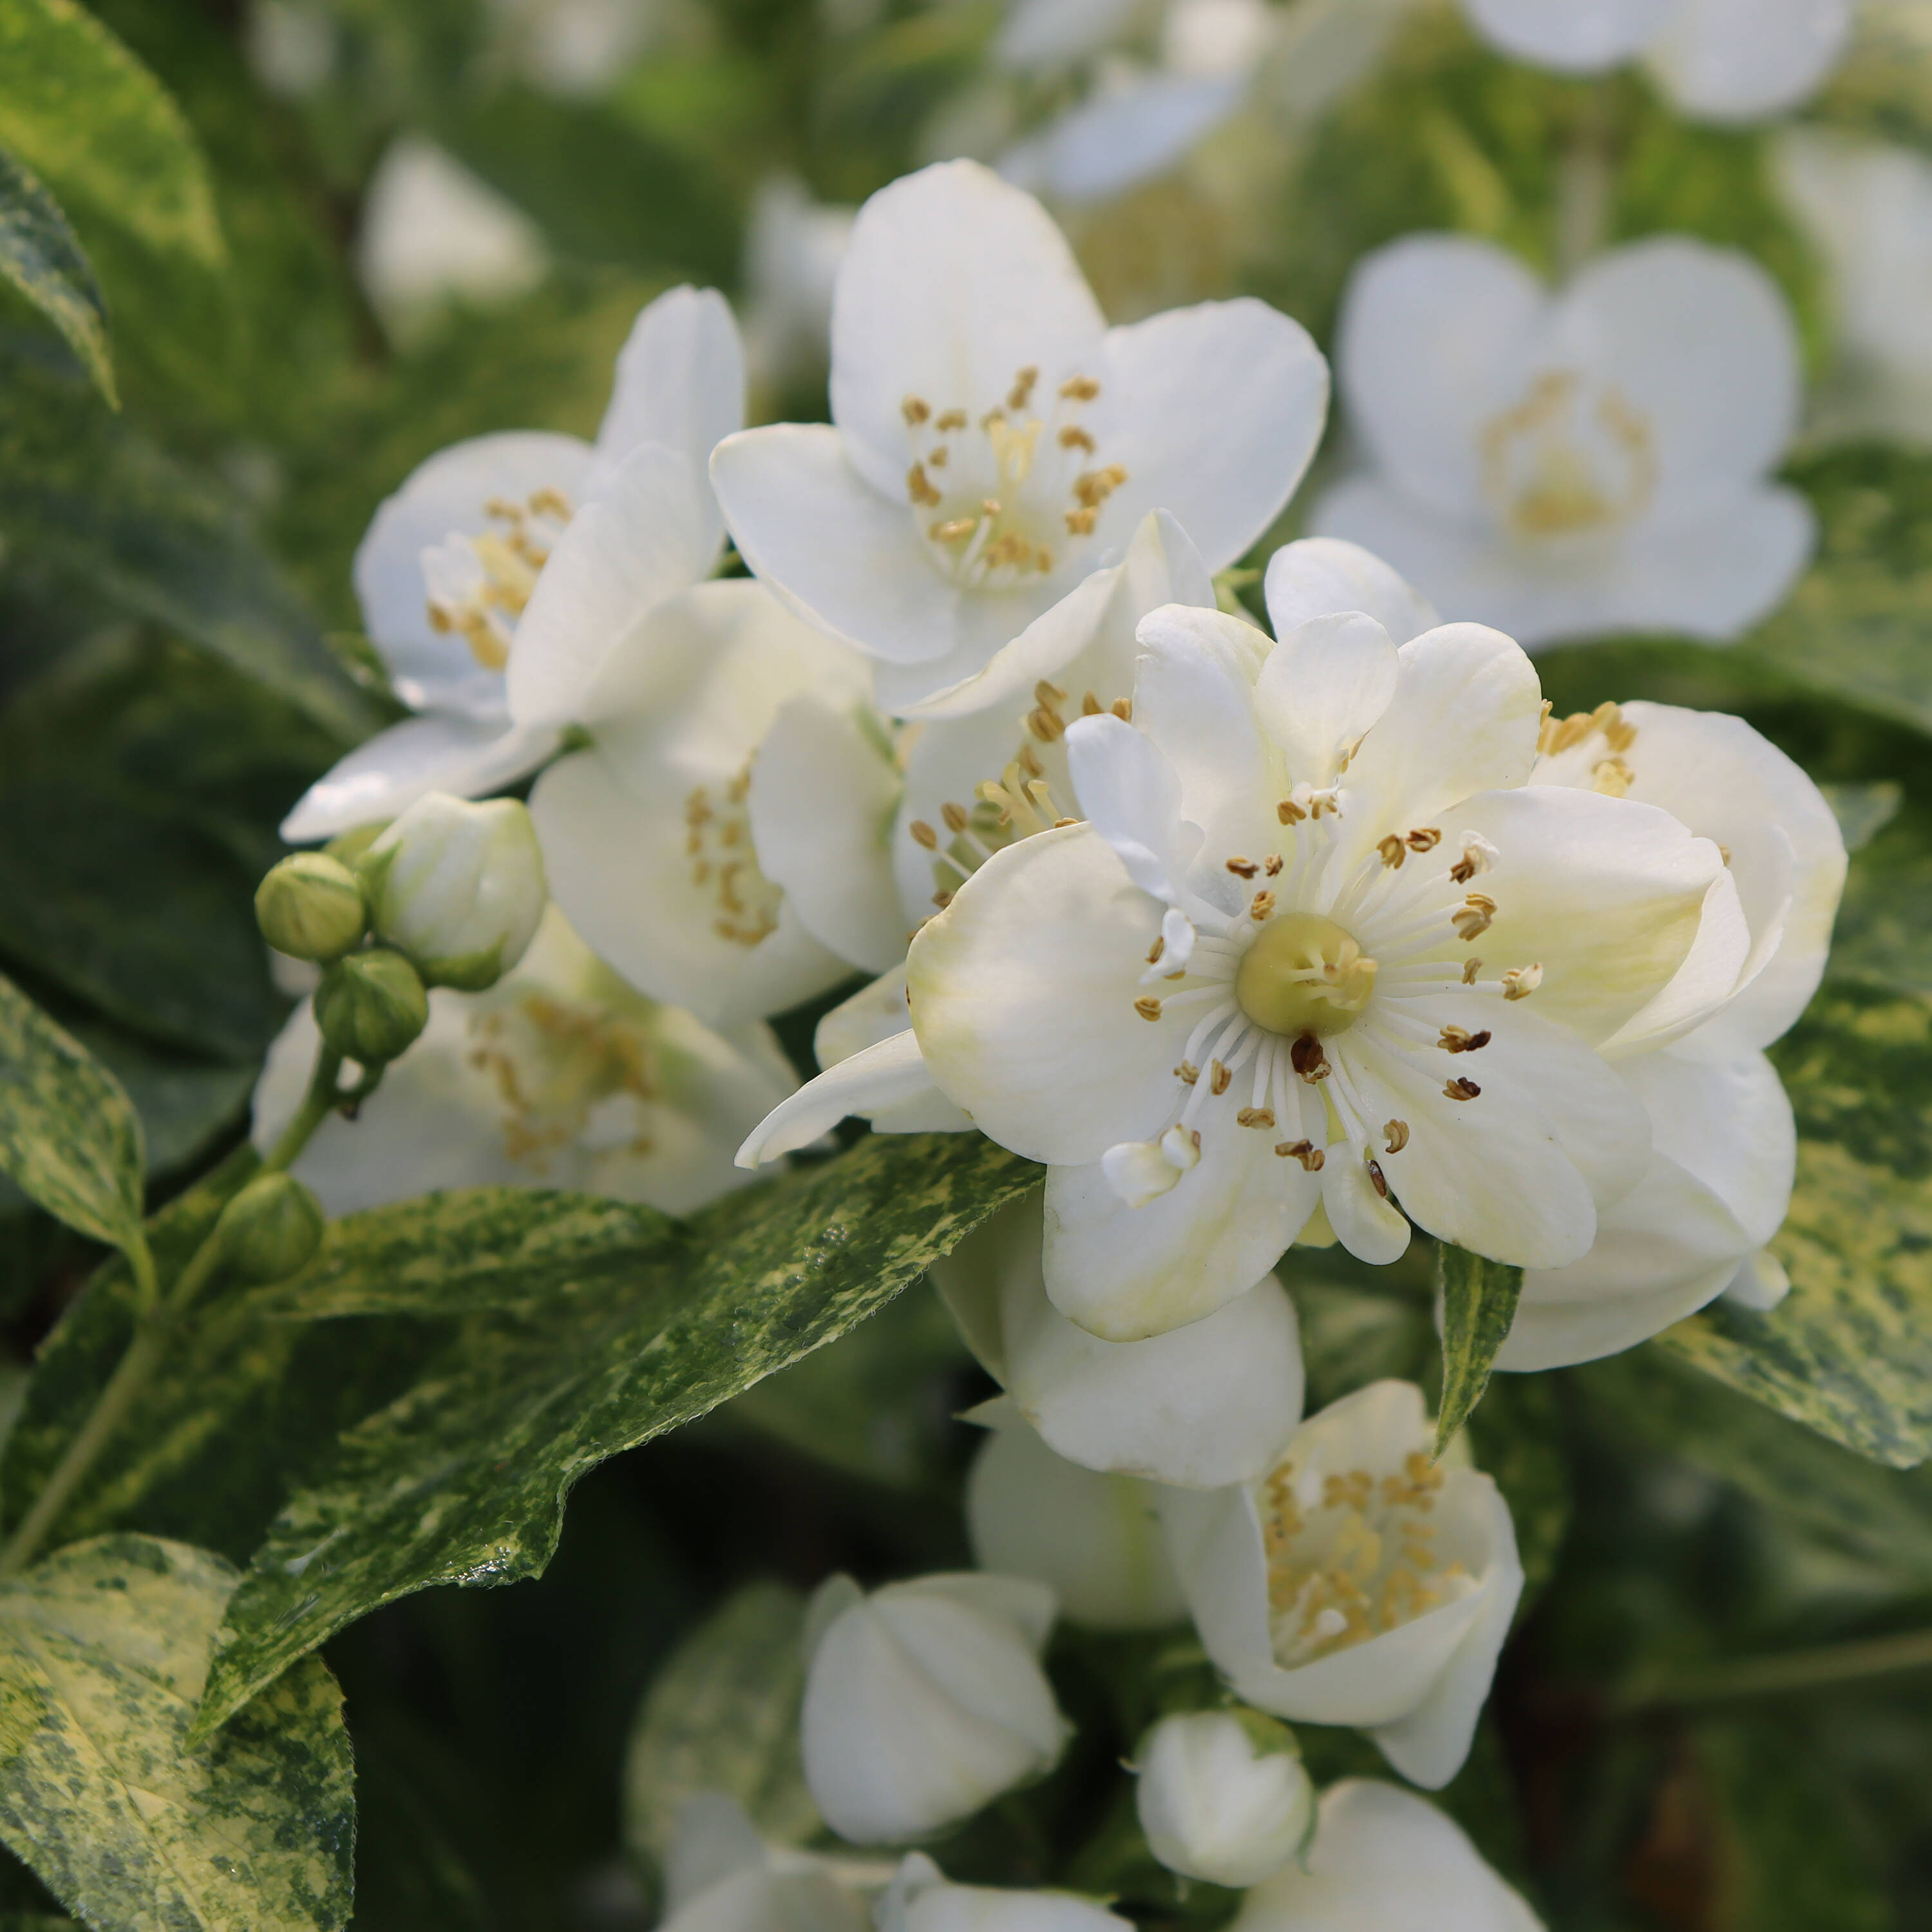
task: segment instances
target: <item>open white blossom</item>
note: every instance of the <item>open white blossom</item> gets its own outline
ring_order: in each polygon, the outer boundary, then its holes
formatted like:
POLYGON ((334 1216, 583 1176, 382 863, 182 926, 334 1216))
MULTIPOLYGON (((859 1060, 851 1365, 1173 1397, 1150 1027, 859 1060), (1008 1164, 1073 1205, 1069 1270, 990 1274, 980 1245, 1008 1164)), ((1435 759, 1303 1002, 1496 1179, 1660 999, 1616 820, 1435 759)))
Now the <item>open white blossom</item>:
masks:
POLYGON ((1932 339, 1926 325, 1932 310, 1932 161, 1914 150, 1814 128, 1793 128, 1780 136, 1774 152, 1775 172, 1785 198, 1826 266, 1835 352, 1834 366, 1814 401, 1813 433, 1832 436, 1869 435, 1932 446, 1932 339))
POLYGON ((1096 1472, 1058 1456, 1025 1422, 1010 1414, 998 1419, 975 1456, 966 1484, 966 1512, 975 1559, 986 1570, 1034 1579, 1051 1588, 1070 1622, 1100 1630, 1156 1630, 1184 1620, 1187 1606, 1162 1535, 1155 1486, 1131 1477, 1096 1472))
POLYGON ((796 176, 781 174, 769 177, 756 190, 747 229, 744 259, 746 353, 754 380, 773 388, 824 375, 829 354, 830 319, 837 274, 850 238, 856 209, 816 202, 796 176))
POLYGON ((1803 770, 1741 719, 1640 701, 1546 722, 1532 784, 1608 789, 1666 809, 1691 831, 1718 843, 1738 890, 1750 940, 1732 987, 1714 1012, 1679 1036, 1616 1062, 1618 1071, 1651 1118, 1652 1152, 1642 1180, 1602 1214, 1589 1255, 1562 1268, 1528 1270, 1513 1329, 1498 1359, 1502 1367, 1540 1370, 1630 1347, 1727 1290, 1760 1306, 1782 1292, 1783 1270, 1762 1246, 1783 1222, 1792 1186, 1796 1140, 1790 1102, 1763 1049, 1797 1020, 1821 979, 1846 865, 1844 841, 1832 808, 1803 770))
POLYGON ((704 1791, 684 1798, 673 1823, 673 1835, 666 1864, 662 1932, 868 1932, 872 1922, 860 1880, 876 1886, 886 1874, 855 1871, 844 1862, 764 1843, 739 1803, 721 1792, 704 1791))
POLYGON ((1093 1900, 1065 1893, 952 1885, 926 1855, 914 1852, 906 1858, 874 1912, 876 1932, 1132 1932, 1131 1924, 1093 1900))
POLYGON ((712 473, 735 539, 752 570, 811 621, 876 658, 878 702, 892 714, 910 716, 944 698, 963 711, 1005 694, 998 678, 976 699, 975 683, 1010 651, 1048 677, 1090 641, 1114 586, 1108 572, 1150 509, 1166 508, 1189 534, 1211 572, 1232 563, 1267 526, 1298 481, 1319 435, 1326 402, 1326 365, 1300 326, 1253 299, 1205 304, 1108 331, 1060 232, 1036 202, 974 163, 930 166, 878 192, 862 208, 838 278, 832 323, 831 425, 772 425, 729 437, 713 454, 712 473))
MULTIPOLYGON (((432 989, 427 1028, 350 1120, 324 1120, 292 1169, 334 1216, 410 1197, 434 1188, 492 1184, 576 1190, 644 1202, 669 1213, 686 1214, 746 1180, 731 1156, 746 1129, 793 1088, 795 1078, 774 1037, 762 1024, 715 1034, 684 1012, 642 998, 589 952, 553 906, 518 968, 485 993, 432 989)), ((300 1106, 320 1041, 310 1009, 304 1004, 271 1048, 255 1095, 253 1137, 259 1150, 269 1148, 300 1106)))
POLYGON ((1524 1581, 1509 1510, 1492 1480, 1471 1466, 1464 1437, 1432 1462, 1434 1427, 1414 1384, 1384 1380, 1336 1401, 1303 1424, 1274 1467, 1258 1481, 1215 1492, 1163 1490, 1160 1502, 1174 1560, 1204 1648, 1246 1702, 1286 1720, 1363 1728, 1405 1778, 1432 1790, 1448 1783, 1465 1760, 1524 1581))
POLYGON ((1519 259, 1493 244, 1461 236, 1407 237, 1365 258, 1352 280, 1339 329, 1338 376, 1368 467, 1327 493, 1310 520, 1319 532, 1362 543, 1412 579, 1450 616, 1494 624, 1529 646, 1622 631, 1666 631, 1719 643, 1734 638, 1778 604, 1810 555, 1815 520, 1801 495, 1768 479, 1797 424, 1801 385, 1796 335, 1784 298, 1750 258, 1680 237, 1658 238, 1610 251, 1552 296, 1519 259))
POLYGON ((1520 1898, 1482 1858, 1460 1828, 1434 1806, 1410 1792, 1376 1780, 1347 1780, 1331 1786, 1320 1798, 1315 1837, 1305 1860, 1292 1862, 1246 1894, 1231 1932, 1544 1932, 1541 1922, 1520 1898))
MULTIPOLYGON (((1085 822, 1052 829, 994 854, 915 938, 907 965, 913 1028, 820 1078, 844 1102, 877 1080, 910 1100, 928 1081, 1002 1144, 1048 1164, 1044 1273, 1054 1304, 1096 1334, 1130 1341, 1201 1318, 1252 1285, 1322 1207, 1333 1232, 1364 1259, 1390 1261, 1406 1247, 1408 1215, 1438 1237, 1523 1266, 1558 1266, 1588 1251, 1598 1210, 1634 1184, 1647 1157, 1647 1122, 1597 1049, 1681 1025, 1730 991, 1748 938, 1720 854, 1658 810, 1597 794, 1529 787, 1541 712, 1534 669, 1509 639, 1473 625, 1442 626, 1396 647, 1382 626, 1360 611, 1284 625, 1282 643, 1221 614, 1174 608, 1146 620, 1132 727, 1111 715, 1076 721, 1068 734, 1085 822)), ((1304 557, 1282 567, 1300 596, 1304 557)))
POLYGON ((1514 57, 1568 74, 1595 74, 1640 56, 1664 92, 1683 112, 1701 119, 1726 123, 1755 120, 1797 106, 1816 89, 1836 64, 1849 38, 1854 0, 1462 0, 1466 13, 1486 38, 1514 57))
POLYGON ((553 552, 585 518, 574 542, 632 546, 680 589, 710 574, 722 544, 722 522, 704 482, 704 465, 715 442, 742 422, 744 377, 735 325, 721 296, 684 286, 658 298, 642 311, 617 362, 615 386, 595 444, 550 432, 508 432, 459 442, 428 459, 380 508, 356 555, 354 578, 368 633, 401 700, 421 715, 384 730, 350 754, 306 793, 280 828, 290 842, 305 842, 396 814, 429 790, 477 796, 522 778, 553 753, 572 715, 513 717, 506 670, 553 552))
POLYGON ((934 1266, 932 1277, 970 1347, 1006 1393, 972 1414, 976 1420, 1016 1412, 1060 1456, 1090 1469, 1207 1489, 1252 1478, 1268 1466, 1301 1418, 1304 1373, 1295 1310, 1279 1281, 1270 1275, 1199 1322, 1138 1342, 1106 1342, 1068 1320, 1047 1298, 1042 1269, 1042 1208, 1031 1198, 995 1215, 934 1266))
POLYGON ((832 1577, 814 1596, 807 1620, 808 1673, 800 1723, 806 1781, 826 1823, 842 1837, 862 1844, 892 1844, 924 1837, 967 1816, 1004 1791, 1042 1774, 1057 1761, 1070 1731, 1038 1660, 1057 1612, 1053 1592, 1034 1580, 983 1573, 931 1575, 864 1594, 849 1577, 832 1577))
POLYGON ((1246 1887, 1266 1880, 1302 1850, 1314 1820, 1315 1793, 1289 1732, 1251 1714, 1223 1711, 1172 1714, 1158 1722, 1138 1748, 1136 1809, 1155 1858, 1178 1873, 1226 1886, 1246 1887))
POLYGON ((499 52, 534 83, 554 94, 575 98, 607 91, 652 41, 668 10, 664 0, 488 0, 499 52))

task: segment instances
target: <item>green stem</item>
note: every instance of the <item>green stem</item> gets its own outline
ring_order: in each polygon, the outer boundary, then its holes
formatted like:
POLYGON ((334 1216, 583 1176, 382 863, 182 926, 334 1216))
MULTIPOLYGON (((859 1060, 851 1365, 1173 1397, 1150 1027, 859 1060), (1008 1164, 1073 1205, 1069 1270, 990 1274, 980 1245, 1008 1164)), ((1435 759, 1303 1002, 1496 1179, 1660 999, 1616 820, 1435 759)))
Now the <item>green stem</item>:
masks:
MULTIPOLYGON (((0 1580, 15 1576, 32 1562, 54 1524, 164 1359, 170 1337, 220 1268, 220 1245, 212 1228, 166 1292, 160 1297, 152 1258, 144 1238, 128 1256, 136 1284, 136 1321, 134 1335, 118 1364, 21 1523, 0 1550, 0 1580)), ((341 1097, 337 1089, 343 1057, 326 1046, 320 1048, 303 1105, 262 1163, 261 1172, 283 1172, 291 1164, 341 1097)))
POLYGON ((1638 1682, 1617 1700, 1618 1707, 1625 1712, 1809 1690, 1914 1669, 1932 1667, 1932 1630, 1917 1630, 1706 1667, 1694 1676, 1662 1676, 1638 1682))

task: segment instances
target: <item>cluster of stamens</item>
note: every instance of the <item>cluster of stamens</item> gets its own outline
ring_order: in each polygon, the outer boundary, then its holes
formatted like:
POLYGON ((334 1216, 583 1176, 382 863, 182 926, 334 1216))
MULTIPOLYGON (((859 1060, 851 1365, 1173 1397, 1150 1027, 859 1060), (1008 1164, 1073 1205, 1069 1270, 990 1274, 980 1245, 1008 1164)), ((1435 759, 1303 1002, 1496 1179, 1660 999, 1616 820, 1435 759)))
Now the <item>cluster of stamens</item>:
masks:
POLYGON ((759 871, 752 845, 748 810, 750 773, 748 764, 716 794, 703 784, 694 789, 686 800, 686 848, 693 886, 712 897, 716 907, 712 928, 718 938, 748 947, 756 946, 776 929, 782 892, 759 871))
POLYGON ((1593 406, 1586 409, 1582 380, 1576 371, 1547 371, 1536 380, 1525 400, 1493 418, 1481 432, 1480 451, 1484 491, 1511 533, 1526 542, 1574 537, 1628 521, 1646 508, 1656 490, 1658 463, 1648 421, 1612 385, 1598 392, 1593 406))
POLYGON ((924 398, 908 394, 901 404, 913 455, 905 480, 908 498, 957 581, 977 585, 998 572, 1011 578, 1049 574, 1058 561, 1054 542, 1091 536, 1106 501, 1128 478, 1121 465, 1090 463, 1097 448, 1093 434, 1078 418, 1078 408, 1099 397, 1100 384, 1078 374, 1059 384, 1052 406, 1044 418, 1034 410, 1041 373, 1030 364, 1018 370, 1004 401, 974 419, 960 406, 937 410, 924 398), (1036 526, 1052 512, 1033 501, 1028 486, 1042 459, 1042 446, 1056 452, 1058 469, 1073 468, 1060 509, 1060 531, 1050 543, 1036 526))
POLYGON ((1551 758, 1572 751, 1600 735, 1606 748, 1606 754, 1591 766, 1592 788, 1612 797, 1626 796, 1635 780, 1635 772, 1623 754, 1630 750, 1638 736, 1637 728, 1623 718, 1619 706, 1607 700, 1592 711, 1574 712, 1559 719, 1551 715, 1552 708, 1546 700, 1538 740, 1538 754, 1551 758))
POLYGON ((478 663, 485 669, 500 670, 506 665, 516 625, 535 589, 537 578, 573 511, 563 492, 544 487, 520 503, 501 497, 490 498, 484 507, 493 526, 432 552, 426 615, 434 630, 462 636, 478 663))
POLYGON ((549 1174, 552 1156, 579 1143, 594 1112, 608 1115, 612 1100, 627 1096, 634 1103, 625 1128, 628 1136, 616 1147, 597 1149, 642 1157, 653 1151, 651 1139, 638 1124, 641 1108, 656 1097, 656 1084, 651 1042, 634 1021, 534 992, 511 1004, 480 1012, 470 1022, 470 1064, 491 1077, 502 1104, 504 1144, 506 1156, 540 1177, 549 1174))
POLYGON ((1418 1449, 1407 1454, 1400 1470, 1377 1477, 1360 1468, 1322 1478, 1318 1504, 1300 1494, 1294 1462, 1280 1464, 1263 1483, 1262 1514, 1273 1644, 1277 1661, 1292 1669, 1350 1648, 1400 1627, 1474 1587, 1461 1562, 1441 1563, 1433 1545, 1436 1525, 1429 1520, 1445 1480, 1444 1472, 1418 1449))

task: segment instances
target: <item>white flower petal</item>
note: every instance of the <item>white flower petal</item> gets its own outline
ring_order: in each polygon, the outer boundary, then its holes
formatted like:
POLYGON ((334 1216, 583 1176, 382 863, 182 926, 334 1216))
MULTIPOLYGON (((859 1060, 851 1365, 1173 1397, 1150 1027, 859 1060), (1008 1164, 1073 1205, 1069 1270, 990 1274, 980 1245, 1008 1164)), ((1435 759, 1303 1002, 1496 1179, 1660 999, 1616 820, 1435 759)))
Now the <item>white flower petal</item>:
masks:
POLYGON ((1239 106, 1248 87, 1246 74, 1181 74, 1153 71, 1090 96, 999 158, 999 172, 1007 179, 1070 206, 1107 200, 1172 167, 1239 106))
MULTIPOLYGON (((1691 1032, 1723 1010, 1751 964, 1752 936, 1735 881, 1726 871, 1714 879, 1707 890, 1695 940, 1676 974, 1654 998, 1598 1046, 1605 1057, 1615 1059, 1661 1047, 1691 1032)), ((1776 926, 1768 937, 1774 945, 1789 901, 1789 884, 1777 906, 1776 926)), ((1780 836, 1772 830, 1772 842, 1780 836)))
POLYGON ((458 442, 424 461, 379 508, 356 551, 352 574, 365 628, 388 668, 399 696, 415 709, 446 709, 501 718, 503 705, 502 674, 480 664, 461 635, 434 629, 428 619, 422 553, 445 543, 452 532, 474 535, 490 528, 487 506, 494 499, 522 503, 538 491, 551 488, 576 502, 592 460, 591 447, 574 436, 519 430, 458 442))
POLYGON ((1286 754, 1289 778, 1322 788, 1334 783, 1355 747, 1388 709, 1397 686, 1398 656, 1388 632, 1375 618, 1348 609, 1331 615, 1309 618, 1281 632, 1257 680, 1254 700, 1262 724, 1286 754))
POLYGON ((1618 65, 1646 46, 1667 21, 1679 0, 1462 0, 1465 10, 1479 32, 1503 51, 1518 58, 1567 73, 1592 73, 1618 65))
POLYGON ((1382 1266, 1394 1262, 1406 1252, 1411 1237, 1411 1225, 1402 1213, 1376 1190, 1368 1172, 1367 1157, 1374 1150, 1361 1152, 1345 1141, 1330 1143, 1321 1174, 1322 1203, 1330 1227, 1345 1250, 1358 1259, 1382 1266))
POLYGON ((1109 458, 1124 464, 1129 476, 1107 506, 1114 527, 1124 532, 1148 511, 1164 507, 1184 526, 1211 572, 1232 565, 1270 525, 1300 479, 1323 432, 1329 388, 1328 365, 1301 326, 1258 300, 1248 298, 1166 312, 1108 333, 1104 358, 1111 376, 1109 458))
POLYGON ((1114 852, 1137 886, 1168 904, 1175 904, 1195 842, 1182 837, 1180 782, 1171 764, 1150 738, 1116 716, 1105 715, 1077 719, 1066 734, 1071 777, 1087 820, 1114 852))
MULTIPOLYGON (((814 1032, 814 1048, 819 1065, 827 1072, 866 1048, 911 1030, 903 962, 823 1016, 814 1032)), ((928 1082, 910 1101, 860 1109, 878 1132, 966 1131, 973 1126, 970 1118, 932 1085, 928 1082)))
POLYGON ((832 325, 831 408, 849 460, 874 490, 896 506, 903 505, 908 448, 901 405, 909 395, 925 398, 934 406, 983 407, 1009 388, 1018 370, 1034 366, 1054 384, 1095 357, 1104 322, 1063 235, 1038 202, 976 162, 956 160, 928 166, 875 194, 861 209, 838 276, 832 325))
POLYGON ((1051 70, 1080 62, 1100 53, 1131 26, 1135 0, 1015 0, 1002 22, 991 50, 994 58, 1004 65, 1021 70, 1051 70))
POLYGON ((280 826, 280 836, 292 844, 323 839, 358 826, 394 818, 431 790, 463 797, 480 796, 514 782, 541 765, 557 748, 560 734, 548 728, 522 728, 449 712, 434 712, 391 726, 348 754, 306 792, 280 826))
POLYGON ((748 430, 726 439, 713 453, 710 473, 728 526, 747 563, 794 610, 830 633, 891 664, 916 664, 944 657, 959 640, 962 594, 940 575, 922 544, 899 484, 896 494, 880 494, 850 464, 837 431, 825 426, 779 424, 748 430))
POLYGON ((909 1031, 893 1034, 835 1064, 771 1112, 739 1149, 738 1165, 750 1168, 810 1144, 849 1115, 870 1116, 920 1103, 936 1091, 920 1058, 916 1039, 909 1031))
POLYGON ((1797 106, 1816 89, 1844 51, 1853 20, 1852 0, 1685 0, 1646 50, 1647 61, 1679 108, 1696 118, 1727 123, 1761 118, 1797 106))
POLYGON ((1398 645, 1438 626, 1442 619, 1434 607, 1377 555, 1354 544, 1330 538, 1312 537, 1287 544, 1274 553, 1267 567, 1264 592, 1270 622, 1278 638, 1308 620, 1346 611, 1360 611, 1373 618, 1398 645))
POLYGON ((676 451, 656 443, 635 447, 606 472, 599 493, 577 511, 544 567, 518 626, 506 677, 512 716, 526 725, 590 722, 603 710, 598 687, 608 666, 635 645, 639 631, 656 609, 706 577, 716 546, 712 504, 704 476, 676 451))

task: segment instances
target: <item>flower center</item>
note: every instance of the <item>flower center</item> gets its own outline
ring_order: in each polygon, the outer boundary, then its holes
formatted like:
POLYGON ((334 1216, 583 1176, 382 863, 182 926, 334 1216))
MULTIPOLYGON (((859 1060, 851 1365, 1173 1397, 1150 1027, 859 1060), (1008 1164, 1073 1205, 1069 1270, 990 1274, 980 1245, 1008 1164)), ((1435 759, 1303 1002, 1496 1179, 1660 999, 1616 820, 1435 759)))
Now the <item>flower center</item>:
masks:
POLYGON ((534 590, 538 574, 572 514, 572 506, 562 492, 548 487, 535 491, 523 502, 492 497, 484 507, 490 526, 471 536, 457 536, 422 554, 428 621, 438 633, 461 634, 481 667, 501 670, 506 664, 516 626, 534 590))
POLYGON ((1432 1546, 1436 1526, 1429 1520, 1445 1473, 1418 1449, 1406 1454, 1400 1471, 1377 1477, 1361 1468, 1318 1477, 1285 1461, 1264 1481, 1261 1500, 1273 1644, 1278 1662, 1291 1669, 1378 1636, 1475 1588, 1475 1583, 1460 1561, 1444 1564, 1432 1546))
POLYGON ((1078 374, 1059 384, 1052 406, 1043 416, 1035 409, 1040 371, 1032 365, 1018 370, 1004 401, 974 418, 960 406, 937 410, 922 397, 907 396, 902 405, 912 459, 907 476, 908 497, 943 573, 964 586, 1007 589, 1025 577, 1050 574, 1067 549, 1093 534, 1102 505, 1128 476, 1120 464, 1098 464, 1095 436, 1078 419, 1079 410, 1100 394, 1098 382, 1078 374))
POLYGON ((1484 490, 1512 535, 1527 542, 1578 536, 1624 523, 1642 512, 1654 494, 1658 476, 1654 439, 1648 422, 1613 386, 1604 388, 1588 406, 1582 379, 1576 371, 1557 370, 1538 376, 1524 400, 1493 418, 1481 432, 1484 490))
POLYGON ((1365 956, 1355 939, 1334 920, 1322 914, 1299 910, 1276 916, 1264 926, 1241 959, 1234 983, 1236 999, 1251 1020, 1273 1033, 1293 1036, 1329 1036, 1346 1030, 1368 1004, 1376 986, 1377 962, 1365 956))
POLYGON ((686 848, 694 887, 712 898, 716 908, 712 928, 718 938, 749 948, 756 946, 776 929, 782 890, 764 878, 756 862, 746 802, 750 787, 750 764, 718 791, 702 785, 694 788, 686 800, 686 848))

